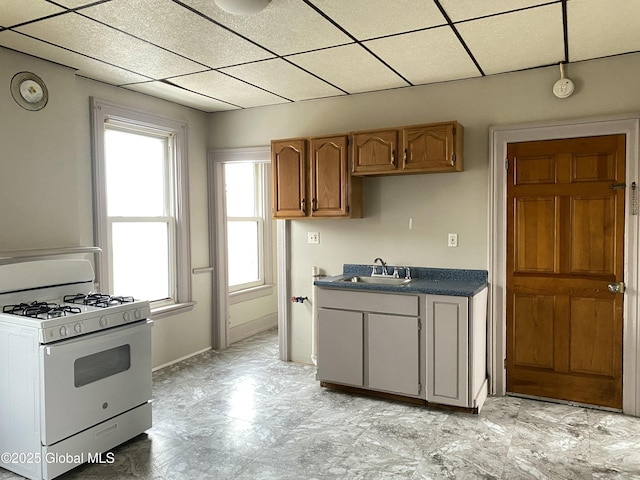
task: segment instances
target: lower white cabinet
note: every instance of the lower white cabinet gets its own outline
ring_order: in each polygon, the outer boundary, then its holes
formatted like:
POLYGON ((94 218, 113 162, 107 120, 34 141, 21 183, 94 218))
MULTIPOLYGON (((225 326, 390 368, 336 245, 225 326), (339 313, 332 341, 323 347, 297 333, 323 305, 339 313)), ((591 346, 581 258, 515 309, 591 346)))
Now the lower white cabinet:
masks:
POLYGON ((421 364, 421 322, 419 314, 419 295, 405 295, 318 289, 318 338, 318 379, 327 382, 359 387, 377 391, 424 398, 421 364))
POLYGON ((487 325, 486 319, 487 291, 486 287, 473 297, 422 294, 418 295, 367 292, 319 288, 317 294, 318 309, 317 336, 318 369, 317 376, 321 381, 423 399, 430 403, 459 407, 479 411, 487 397, 488 389, 486 353, 487 325))
POLYGON ((426 295, 427 323, 427 352, 426 359, 427 381, 427 401, 430 402, 479 410, 487 396, 486 334, 487 330, 486 311, 487 289, 485 288, 475 296, 469 297, 434 295, 426 295))
POLYGON ((320 308, 318 312, 318 356, 317 365, 319 379, 359 387, 363 386, 363 313, 354 311, 334 310, 320 308))
POLYGON ((405 394, 416 396, 420 394, 419 367, 420 321, 418 317, 409 317, 375 314, 370 313, 368 317, 368 387, 372 389, 405 394))

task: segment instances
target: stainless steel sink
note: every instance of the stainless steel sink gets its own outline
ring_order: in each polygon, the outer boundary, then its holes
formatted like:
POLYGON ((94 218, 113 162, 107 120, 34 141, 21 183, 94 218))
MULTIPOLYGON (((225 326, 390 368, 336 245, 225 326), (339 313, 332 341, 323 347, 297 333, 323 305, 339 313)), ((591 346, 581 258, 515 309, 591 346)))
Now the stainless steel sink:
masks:
POLYGON ((394 285, 399 286, 404 285, 412 281, 409 279, 401 278, 397 278, 390 276, 353 276, 349 277, 339 280, 343 282, 362 283, 372 284, 387 285, 394 285))

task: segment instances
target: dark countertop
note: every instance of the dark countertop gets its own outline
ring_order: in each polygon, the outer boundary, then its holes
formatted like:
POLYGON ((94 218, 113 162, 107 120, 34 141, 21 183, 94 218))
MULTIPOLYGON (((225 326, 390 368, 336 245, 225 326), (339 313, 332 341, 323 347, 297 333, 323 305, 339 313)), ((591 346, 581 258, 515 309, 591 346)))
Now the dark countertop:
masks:
MULTIPOLYGON (((343 264, 343 275, 320 278, 313 283, 319 287, 328 288, 395 293, 410 293, 461 296, 471 297, 478 293, 488 285, 488 272, 483 270, 448 269, 417 267, 409 266, 411 273, 412 281, 403 285, 388 285, 341 281, 346 278, 354 276, 371 276, 371 265, 343 264)), ((400 276, 404 278, 404 266, 397 266, 400 276)), ((390 265, 387 269, 391 275, 395 267, 390 265)))

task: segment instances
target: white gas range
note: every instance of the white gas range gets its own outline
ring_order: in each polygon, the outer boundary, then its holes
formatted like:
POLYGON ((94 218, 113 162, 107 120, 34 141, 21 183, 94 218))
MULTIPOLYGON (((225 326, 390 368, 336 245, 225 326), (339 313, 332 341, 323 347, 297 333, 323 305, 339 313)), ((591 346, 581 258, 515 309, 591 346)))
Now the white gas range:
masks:
POLYGON ((93 292, 94 273, 90 261, 78 259, 53 259, 32 261, 0 265, 0 466, 29 478, 49 480, 87 461, 103 461, 102 453, 138 435, 151 427, 151 326, 149 302, 127 297, 118 297, 93 292))

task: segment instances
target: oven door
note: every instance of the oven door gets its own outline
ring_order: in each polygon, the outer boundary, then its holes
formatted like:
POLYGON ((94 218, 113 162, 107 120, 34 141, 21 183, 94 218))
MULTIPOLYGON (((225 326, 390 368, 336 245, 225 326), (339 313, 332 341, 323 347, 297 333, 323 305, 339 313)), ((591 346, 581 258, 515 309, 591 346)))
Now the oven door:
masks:
POLYGON ((41 438, 43 445, 50 445, 149 401, 152 395, 151 344, 151 320, 144 321, 98 332, 51 345, 41 345, 41 404, 43 408, 41 438))

